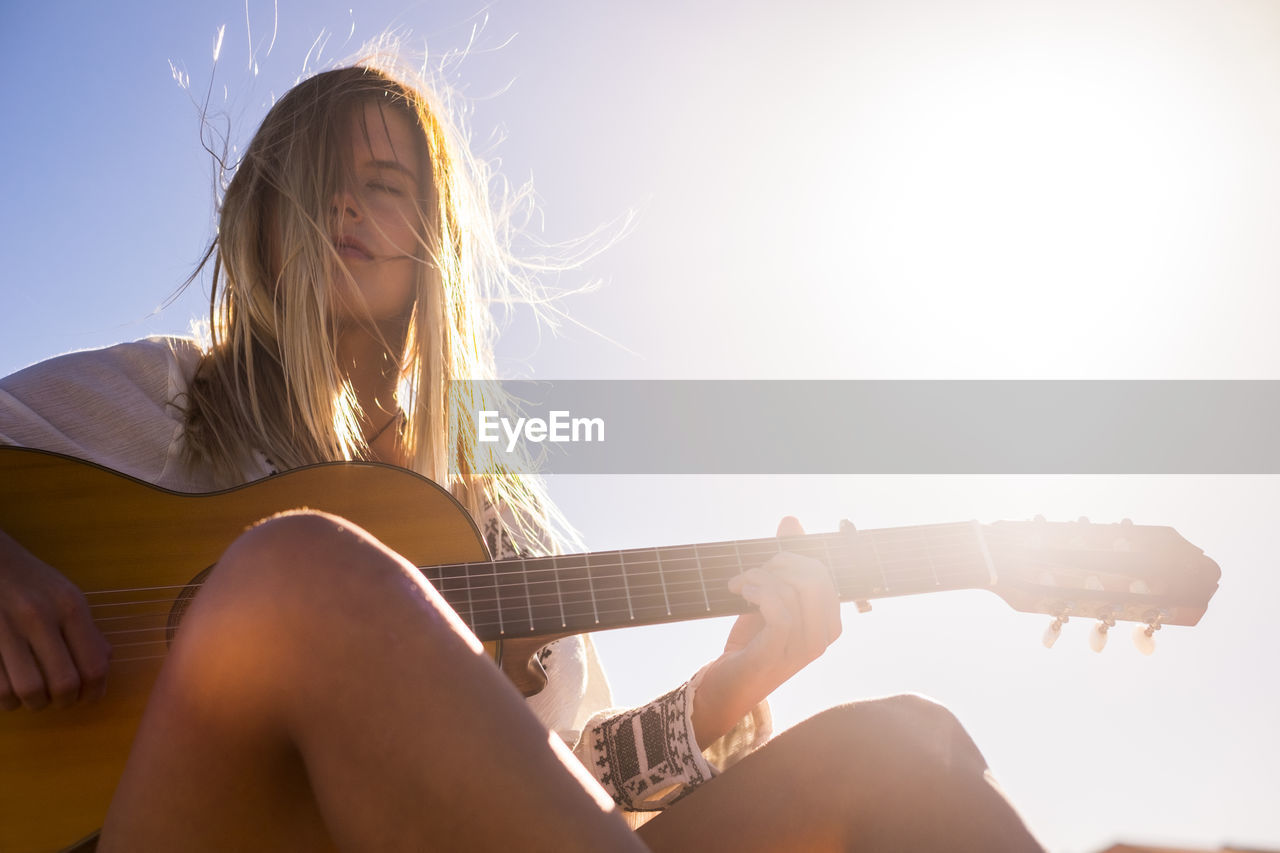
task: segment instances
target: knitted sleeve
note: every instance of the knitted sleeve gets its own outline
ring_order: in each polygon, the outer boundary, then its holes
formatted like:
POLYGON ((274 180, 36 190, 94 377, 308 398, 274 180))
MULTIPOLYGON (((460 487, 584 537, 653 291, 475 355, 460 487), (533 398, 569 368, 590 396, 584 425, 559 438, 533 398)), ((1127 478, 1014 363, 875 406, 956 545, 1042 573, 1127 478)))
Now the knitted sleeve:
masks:
POLYGON ((188 491, 203 484, 190 482, 181 462, 184 396, 201 353, 193 341, 179 338, 151 338, 101 349, 76 352, 48 359, 0 379, 0 443, 49 450, 87 460, 164 487, 188 491))

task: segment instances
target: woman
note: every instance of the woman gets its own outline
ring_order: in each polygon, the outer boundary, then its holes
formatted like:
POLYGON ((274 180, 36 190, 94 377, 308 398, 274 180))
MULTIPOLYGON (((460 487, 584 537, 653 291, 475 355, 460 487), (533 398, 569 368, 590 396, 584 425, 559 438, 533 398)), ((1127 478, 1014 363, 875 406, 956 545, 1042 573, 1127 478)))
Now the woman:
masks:
MULTIPOLYGON (((98 849, 545 849, 549 850, 704 849, 713 842, 741 850, 885 848, 1040 849, 987 777, 980 754, 947 711, 914 696, 860 703, 821 714, 755 751, 769 732, 760 704, 772 690, 822 652, 840 632, 838 602, 822 564, 786 552, 730 584, 757 610, 736 622, 722 656, 645 710, 609 711, 590 644, 576 637, 555 644, 548 661, 549 687, 527 704, 483 655, 478 642, 429 583, 401 557, 352 524, 322 513, 296 512, 263 521, 231 544, 185 618, 151 697, 98 849), (633 833, 623 812, 662 810, 633 833)), ((269 112, 227 188, 211 259, 215 294, 211 346, 156 340, 53 359, 0 382, 0 442, 67 452, 179 491, 203 491, 317 461, 372 459, 407 467, 447 485, 481 525, 506 532, 489 542, 503 557, 553 524, 537 486, 480 462, 459 379, 493 376, 486 286, 513 281, 471 162, 424 92, 367 66, 317 74, 293 89, 269 112)), ((77 589, 10 538, 0 535, 0 702, 6 709, 72 705, 108 690, 108 648, 77 589)), ((779 534, 800 532, 795 519, 785 519, 779 534)))

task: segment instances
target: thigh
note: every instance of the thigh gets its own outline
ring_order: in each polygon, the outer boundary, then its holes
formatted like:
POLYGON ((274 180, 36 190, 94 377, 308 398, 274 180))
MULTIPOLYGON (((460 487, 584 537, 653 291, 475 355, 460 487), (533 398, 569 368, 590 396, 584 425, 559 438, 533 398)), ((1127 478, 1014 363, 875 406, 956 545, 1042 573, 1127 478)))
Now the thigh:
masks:
POLYGON ((151 695, 108 816, 101 850, 114 850, 119 842, 135 848, 201 850, 241 849, 322 850, 330 847, 290 715, 292 705, 309 691, 308 661, 300 646, 312 646, 317 659, 325 656, 317 626, 329 619, 335 635, 346 631, 341 604, 358 600, 336 566, 352 559, 342 549, 359 546, 376 555, 377 543, 340 544, 328 531, 336 526, 322 519, 301 517, 269 520, 238 539, 227 551, 186 614, 151 695))
POLYGON ((792 728, 659 814, 638 830, 643 840, 655 851, 730 849, 737 851, 945 849, 983 851, 1031 851, 1042 850, 991 781, 982 756, 954 717, 943 707, 915 695, 854 703, 827 711, 792 728))
POLYGON ((466 849, 576 851, 637 849, 640 845, 608 798, 559 740, 540 724, 456 615, 417 570, 364 532, 338 518, 300 514, 278 518, 254 529, 229 549, 188 613, 156 686, 104 829, 102 850, 321 850, 331 848, 385 850, 466 849))

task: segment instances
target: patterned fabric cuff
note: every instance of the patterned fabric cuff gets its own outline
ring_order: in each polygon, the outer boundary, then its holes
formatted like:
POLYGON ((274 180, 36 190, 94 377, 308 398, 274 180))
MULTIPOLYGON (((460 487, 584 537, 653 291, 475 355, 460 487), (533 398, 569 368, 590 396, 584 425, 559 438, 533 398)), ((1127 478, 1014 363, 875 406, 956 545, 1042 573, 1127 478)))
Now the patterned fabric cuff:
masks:
POLYGON ((622 808, 637 811, 657 810, 666 807, 713 776, 715 772, 697 747, 692 727, 691 710, 693 692, 692 683, 687 683, 646 705, 608 718, 588 730, 591 765, 604 788, 622 808))

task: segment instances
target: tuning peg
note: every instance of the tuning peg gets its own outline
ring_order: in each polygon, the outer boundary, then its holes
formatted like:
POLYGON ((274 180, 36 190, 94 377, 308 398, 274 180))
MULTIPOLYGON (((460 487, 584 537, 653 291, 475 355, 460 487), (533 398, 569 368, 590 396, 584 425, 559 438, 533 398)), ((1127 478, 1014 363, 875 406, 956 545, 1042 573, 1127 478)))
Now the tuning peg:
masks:
POLYGON ((1060 635, 1062 625, 1070 618, 1066 614, 1056 617, 1052 621, 1042 636, 1042 642, 1046 648, 1052 648, 1056 642, 1060 635))
POLYGON ((1082 524, 1090 524, 1088 517, 1084 516, 1080 516, 1077 520, 1077 523, 1082 524))
POLYGON ((1033 519, 1033 522, 1042 523, 1046 522, 1045 516, 1041 514, 1037 514, 1033 519))
POLYGON ((872 610, 872 606, 870 602, 866 600, 858 600, 854 602, 856 608, 859 613, 867 613, 872 610))
POLYGON ((1090 632, 1089 639, 1090 648, 1095 652, 1100 652, 1105 648, 1110 628, 1115 626, 1115 619, 1109 615, 1099 620, 1090 632))
POLYGON ((852 532, 856 530, 855 525, 848 519, 841 519, 838 526, 838 530, 842 533, 852 532))
POLYGON ((1158 626, 1144 626, 1140 625, 1135 627, 1133 634, 1133 641, 1138 651, 1145 655, 1151 655, 1155 649, 1155 643, 1153 635, 1158 626))
POLYGON ((1157 614, 1145 625, 1136 625, 1133 635, 1133 640, 1137 649, 1144 655, 1151 655, 1155 649, 1154 632, 1161 629, 1161 621, 1163 614, 1157 614))

